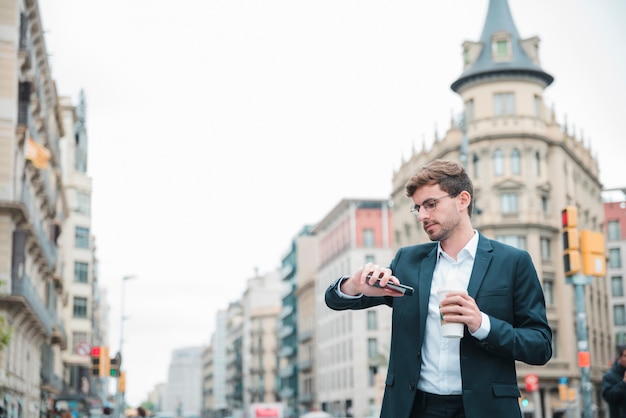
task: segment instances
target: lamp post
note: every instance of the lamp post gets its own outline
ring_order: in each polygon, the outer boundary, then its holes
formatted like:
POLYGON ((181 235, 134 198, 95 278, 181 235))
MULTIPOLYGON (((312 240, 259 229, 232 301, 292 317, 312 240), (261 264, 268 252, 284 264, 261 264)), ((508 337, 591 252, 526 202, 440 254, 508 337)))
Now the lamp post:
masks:
MULTIPOLYGON (((125 282, 136 277, 135 275, 128 275, 122 277, 121 288, 121 294, 120 317, 120 330, 119 351, 119 355, 122 356, 123 345, 124 341, 124 323, 127 318, 125 315, 125 282)), ((124 392, 121 392, 119 388, 119 379, 118 381, 117 391, 118 417, 124 417, 124 392)), ((118 380, 120 377, 118 376, 118 380)), ((121 375, 121 369, 120 372, 121 375)))

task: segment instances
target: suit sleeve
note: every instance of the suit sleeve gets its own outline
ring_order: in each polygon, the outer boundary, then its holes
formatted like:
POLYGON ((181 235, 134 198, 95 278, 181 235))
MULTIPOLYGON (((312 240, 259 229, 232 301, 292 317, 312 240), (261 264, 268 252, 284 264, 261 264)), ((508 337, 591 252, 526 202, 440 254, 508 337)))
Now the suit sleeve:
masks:
POLYGON ((374 297, 362 296, 359 298, 345 298, 338 294, 337 290, 345 276, 342 276, 331 284, 325 291, 325 302, 328 307, 334 310, 357 310, 385 304, 392 307, 393 302, 392 297, 374 297))
POLYGON ((527 252, 523 251, 518 253, 517 257, 507 257, 506 265, 501 264, 502 274, 512 274, 512 318, 500 318, 494 315, 490 315, 491 329, 487 338, 479 343, 488 350, 500 355, 532 365, 542 365, 548 362, 552 355, 552 332, 546 317, 545 301, 542 288, 530 256, 527 252), (508 271, 509 267, 513 271, 508 271))

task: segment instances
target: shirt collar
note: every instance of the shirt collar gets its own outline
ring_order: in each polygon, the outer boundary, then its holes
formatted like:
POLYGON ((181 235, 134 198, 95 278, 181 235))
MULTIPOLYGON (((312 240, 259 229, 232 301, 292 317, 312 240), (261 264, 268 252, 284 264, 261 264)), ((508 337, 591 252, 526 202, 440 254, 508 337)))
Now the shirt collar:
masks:
MULTIPOLYGON (((459 253, 456 260, 461 260, 467 257, 475 258, 477 250, 479 236, 478 231, 474 229, 474 233, 472 237, 463 248, 459 253)), ((437 259, 439 260, 443 254, 447 255, 441 246, 441 242, 438 242, 438 255, 437 259)))

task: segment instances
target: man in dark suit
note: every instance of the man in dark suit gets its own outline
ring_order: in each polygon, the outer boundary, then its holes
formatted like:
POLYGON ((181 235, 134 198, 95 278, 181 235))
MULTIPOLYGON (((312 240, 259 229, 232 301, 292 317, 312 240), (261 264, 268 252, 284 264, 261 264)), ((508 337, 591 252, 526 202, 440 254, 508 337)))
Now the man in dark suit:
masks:
POLYGON ((425 231, 433 242, 399 249, 388 269, 368 262, 350 276, 342 276, 327 289, 325 296, 327 306, 334 310, 363 309, 384 304, 393 308, 391 345, 385 392, 380 417, 385 418, 486 418, 508 418, 521 417, 518 399, 520 395, 515 368, 515 360, 534 365, 544 365, 551 357, 551 330, 547 322, 542 288, 528 252, 488 239, 472 228, 471 221, 473 186, 463 167, 454 161, 436 160, 423 167, 407 182, 406 191, 415 204, 411 210, 423 225, 425 231), (441 321, 464 324, 463 338, 446 338, 441 335, 441 323, 441 321), (407 296, 385 287, 388 282, 412 286, 415 290, 414 296, 407 296), (450 292, 440 300, 437 291, 452 286, 463 290, 450 292))

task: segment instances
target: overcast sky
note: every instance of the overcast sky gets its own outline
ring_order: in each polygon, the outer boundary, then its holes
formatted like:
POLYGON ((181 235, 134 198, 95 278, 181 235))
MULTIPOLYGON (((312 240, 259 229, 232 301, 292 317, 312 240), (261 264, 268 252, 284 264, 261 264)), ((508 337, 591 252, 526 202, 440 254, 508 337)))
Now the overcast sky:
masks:
MULTIPOLYGON (((136 406, 157 383, 166 381, 171 352, 176 348, 208 344, 215 325, 215 312, 240 297, 256 267, 262 274, 279 266, 292 238, 306 224, 316 223, 343 198, 384 198, 390 195, 392 174, 413 149, 432 142, 435 130, 443 137, 451 117, 461 111, 461 100, 448 86, 462 74, 462 41, 478 41, 487 11, 488 0, 362 0, 235 0, 108 0, 40 0, 48 51, 59 94, 77 98, 80 88, 85 90, 88 105, 89 173, 93 179, 93 229, 96 239, 100 283, 108 289, 111 308, 111 351, 119 349, 122 276, 137 275, 125 285, 127 320, 124 325, 123 368, 127 370, 127 400, 136 406)), ((623 124, 626 113, 626 3, 622 0, 509 0, 513 16, 522 39, 539 35, 542 67, 556 79, 545 91, 546 104, 554 107, 559 121, 564 122, 588 143, 601 164, 601 181, 608 187, 626 186, 623 172, 625 143, 623 124)))

